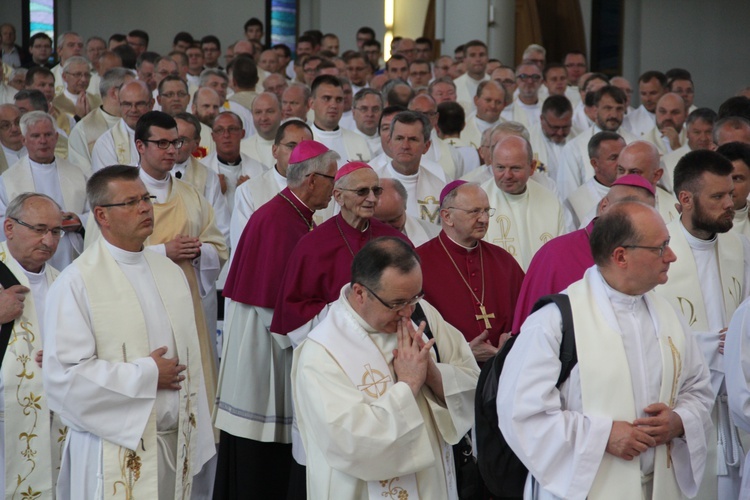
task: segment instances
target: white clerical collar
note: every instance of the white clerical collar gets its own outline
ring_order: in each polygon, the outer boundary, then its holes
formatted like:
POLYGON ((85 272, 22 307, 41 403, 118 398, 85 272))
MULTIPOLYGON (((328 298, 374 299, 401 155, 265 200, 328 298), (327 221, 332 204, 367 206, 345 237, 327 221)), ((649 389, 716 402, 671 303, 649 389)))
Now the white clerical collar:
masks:
POLYGON ((507 193, 507 192, 501 190, 506 197, 507 197, 509 202, 512 202, 517 203, 525 200, 528 195, 528 188, 526 185, 522 193, 516 194, 507 193))
POLYGON ((142 168, 139 168, 139 176, 144 183, 148 186, 152 186, 161 189, 168 187, 171 182, 171 176, 167 176, 163 179, 158 179, 154 178, 149 174, 142 168))
POLYGON ((26 149, 24 145, 17 151, 11 149, 1 144, 0 144, 6 157, 6 159, 14 159, 14 162, 8 161, 8 165, 11 166, 19 159, 28 154, 26 149))
POLYGON ((332 131, 327 131, 323 130, 318 127, 313 123, 312 127, 314 128, 315 134, 324 139, 332 139, 337 138, 343 135, 342 127, 337 127, 337 129, 332 131))
POLYGON ((143 249, 137 252, 131 252, 115 246, 110 243, 104 238, 104 244, 116 262, 126 264, 138 264, 144 260, 143 249))
POLYGON ((277 165, 274 165, 273 172, 274 177, 277 183, 281 185, 286 185, 287 181, 285 176, 281 175, 277 168, 277 165))
POLYGON ((470 252, 478 248, 479 244, 479 242, 475 242, 474 246, 472 247, 468 247, 461 244, 457 242, 452 238, 446 234, 445 234, 448 239, 456 245, 470 252))
POLYGON ((735 210, 735 214, 734 221, 738 221, 747 220, 748 218, 748 210, 750 206, 750 204, 746 204, 743 208, 735 210))
POLYGON ((498 120, 494 122, 489 122, 482 119, 475 115, 475 121, 480 132, 483 132, 492 127, 493 127, 498 124, 499 120, 498 120))
POLYGON ((649 116, 655 119, 655 113, 653 113, 647 110, 643 104, 642 103, 639 107, 640 110, 645 113, 649 116))
POLYGON ((715 233, 712 238, 708 240, 704 240, 696 237, 691 234, 684 226, 684 225, 680 219, 680 227, 684 234, 690 246, 694 250, 709 250, 714 248, 717 242, 717 236, 715 233))
POLYGON ((626 294, 615 289, 610 286, 602 275, 597 266, 596 272, 603 284, 608 297, 612 304, 621 306, 620 309, 625 308, 631 309, 643 299, 643 295, 632 295, 626 294))
POLYGON ((52 169, 56 167, 56 162, 55 158, 51 163, 45 163, 47 164, 37 162, 32 160, 33 159, 29 158, 29 163, 32 168, 39 169, 45 169, 47 170, 52 169))
POLYGON ((348 299, 348 296, 352 293, 351 288, 351 284, 347 284, 342 287, 340 294, 340 301, 345 309, 364 330, 369 334, 378 333, 378 331, 366 322, 354 309, 348 299))
POLYGON ((45 272, 46 268, 46 263, 44 263, 39 273, 35 273, 27 270, 19 265, 26 276, 28 280, 31 285, 38 285, 44 283, 46 280, 45 272))
POLYGON ((537 98, 537 102, 532 104, 528 104, 522 103, 524 102, 519 99, 517 101, 520 106, 525 109, 530 110, 534 110, 540 107, 540 102, 537 98))
POLYGON ((63 90, 63 94, 74 104, 76 104, 77 100, 80 96, 70 93, 67 88, 66 84, 63 90))
POLYGON ((308 206, 290 189, 291 194, 293 195, 295 199, 297 199, 300 203, 311 211, 314 212, 314 210, 313 210, 308 206))
POLYGON ((411 175, 403 174, 397 171, 393 165, 392 159, 387 165, 391 172, 391 173, 396 179, 409 182, 416 182, 418 178, 419 172, 419 167, 416 173, 411 175))

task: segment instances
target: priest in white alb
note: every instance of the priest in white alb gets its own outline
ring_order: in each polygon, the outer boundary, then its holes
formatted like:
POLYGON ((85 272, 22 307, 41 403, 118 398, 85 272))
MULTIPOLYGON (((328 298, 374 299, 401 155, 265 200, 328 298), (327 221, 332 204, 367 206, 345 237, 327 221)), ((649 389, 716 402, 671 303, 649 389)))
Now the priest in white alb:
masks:
POLYGON ((737 234, 743 235, 750 240, 750 219, 748 199, 750 195, 750 145, 739 142, 732 142, 723 145, 716 149, 717 152, 731 161, 733 168, 732 177, 735 191, 734 202, 734 208, 735 214, 733 222, 732 231, 737 234))
POLYGON ((692 497, 697 493, 706 463, 707 435, 711 426, 709 415, 713 401, 708 368, 687 324, 664 298, 652 292, 655 286, 668 280, 669 265, 675 261, 665 223, 654 209, 638 202, 621 202, 610 207, 595 223, 590 239, 595 266, 588 269, 582 279, 570 285, 565 292, 570 300, 578 361, 558 388, 562 334, 560 308, 550 303, 528 317, 505 363, 499 382, 497 406, 499 426, 510 447, 529 470, 524 495, 525 499, 656 500, 692 497))
POLYGON ((98 499, 118 494, 128 498, 175 499, 190 498, 194 476, 215 452, 203 380, 200 351, 190 291, 183 272, 167 258, 144 250, 144 242, 154 229, 152 197, 139 177, 139 170, 126 166, 112 166, 94 174, 87 185, 87 195, 102 235, 75 263, 67 268, 49 290, 45 317, 44 380, 50 407, 69 426, 57 488, 57 498, 98 499))
POLYGON ((0 244, 0 279, 3 289, 0 293, 0 321, 3 332, 9 328, 9 341, 2 362, 2 371, 0 375, 0 444, 0 490, 5 498, 22 498, 30 491, 38 494, 37 499, 53 499, 62 446, 58 439, 66 431, 59 418, 52 419, 42 381, 42 367, 36 363, 40 360, 45 334, 44 323, 45 301, 49 287, 60 272, 47 263, 54 253, 63 234, 61 209, 52 199, 43 194, 22 193, 9 204, 3 226, 6 240, 0 244))
POLYGON ((351 283, 345 284, 326 318, 294 352, 292 383, 296 413, 308 457, 307 480, 308 498, 344 498, 352 500, 391 498, 457 499, 456 480, 451 445, 456 443, 473 424, 473 400, 479 370, 464 337, 443 319, 434 308, 422 300, 422 275, 418 258, 409 244, 394 238, 382 238, 369 243, 358 253, 353 262, 351 283), (409 319, 417 303, 423 309, 432 334, 431 340, 409 319))

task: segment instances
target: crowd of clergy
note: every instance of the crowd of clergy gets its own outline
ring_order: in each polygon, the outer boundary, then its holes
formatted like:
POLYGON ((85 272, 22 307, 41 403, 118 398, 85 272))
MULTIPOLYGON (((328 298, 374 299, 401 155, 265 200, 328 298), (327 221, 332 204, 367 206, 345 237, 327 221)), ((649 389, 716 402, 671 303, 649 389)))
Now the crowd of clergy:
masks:
POLYGON ((295 46, 265 46, 264 24, 253 17, 236 36, 175 34, 171 49, 154 53, 143 29, 104 38, 64 32, 55 41, 41 31, 18 45, 14 25, 1 24, 0 135, 0 354, 0 493, 7 498, 62 499, 145 498, 242 499, 489 499, 493 493, 457 469, 453 446, 473 434, 475 394, 480 371, 515 336, 498 384, 497 419, 506 442, 528 470, 524 499, 750 499, 750 330, 750 89, 730 89, 718 110, 694 104, 695 83, 687 68, 647 70, 634 82, 590 70, 585 52, 568 52, 562 61, 549 61, 543 46, 530 44, 517 67, 492 58, 486 43, 474 39, 441 56, 430 39, 394 37, 387 62, 373 28, 361 27, 352 41, 312 30, 298 37, 295 46), (563 292, 570 297, 578 360, 567 379, 558 381, 564 314, 552 303, 532 312, 540 297, 563 292))

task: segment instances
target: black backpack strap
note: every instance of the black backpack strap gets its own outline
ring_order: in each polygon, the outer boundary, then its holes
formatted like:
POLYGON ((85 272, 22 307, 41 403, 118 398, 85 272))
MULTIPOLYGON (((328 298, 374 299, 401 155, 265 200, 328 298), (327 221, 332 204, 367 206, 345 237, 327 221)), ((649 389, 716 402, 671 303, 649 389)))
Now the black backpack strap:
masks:
MULTIPOLYGON (((411 316, 412 321, 418 325, 424 320, 426 327, 425 325, 424 333, 429 339, 433 339, 434 337, 431 331, 430 326, 420 302, 415 305, 415 308, 411 316)), ((439 364, 440 361, 440 356, 438 348, 436 342, 433 346, 435 351, 436 359, 439 364)))
MULTIPOLYGON (((0 328, 0 368, 2 365, 2 361, 4 357, 14 325, 14 319, 9 322, 4 324, 0 328)), ((16 277, 4 263, 0 262, 0 284, 6 289, 20 284, 16 277)))
POLYGON ((560 351, 561 371, 556 385, 557 389, 569 376, 572 370, 578 361, 572 312, 569 296, 565 294, 552 294, 540 298, 535 304, 531 313, 550 303, 555 303, 560 311, 562 319, 562 338, 560 351))

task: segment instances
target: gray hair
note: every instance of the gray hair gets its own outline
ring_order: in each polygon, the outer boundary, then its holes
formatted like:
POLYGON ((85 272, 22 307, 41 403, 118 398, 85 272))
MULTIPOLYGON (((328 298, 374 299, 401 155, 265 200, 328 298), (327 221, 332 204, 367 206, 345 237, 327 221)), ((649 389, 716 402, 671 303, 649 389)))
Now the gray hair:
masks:
POLYGON ((381 186, 385 188, 385 185, 390 184, 394 190, 399 196, 403 201, 404 205, 406 205, 408 198, 408 194, 402 182, 397 179, 389 178, 381 178, 380 181, 381 186))
POLYGON ((113 165, 101 169, 93 173, 87 182, 86 189, 87 199, 92 210, 97 207, 111 202, 109 187, 111 181, 119 180, 134 181, 139 178, 139 169, 135 167, 123 165, 113 165))
POLYGON ((56 46, 56 50, 60 48, 64 43, 64 40, 66 36, 72 35, 80 37, 81 36, 77 33, 72 31, 67 31, 69 32, 64 32, 58 36, 56 46))
MULTIPOLYGON (((311 96, 311 91, 310 87, 305 84, 298 82, 291 82, 285 90, 284 93, 291 89, 295 88, 299 88, 303 90, 304 102, 307 103, 311 96)), ((283 99, 283 93, 282 96, 283 99)))
POLYGON ((67 72, 70 65, 77 64, 86 64, 90 72, 92 69, 91 63, 85 57, 81 56, 72 56, 66 60, 63 66, 63 72, 67 72))
POLYGON ((200 75, 199 87, 203 87, 207 85, 210 76, 217 76, 221 78, 227 82, 230 82, 227 74, 225 71, 214 68, 209 68, 202 71, 200 75))
POLYGON ((493 128, 492 133, 502 131, 510 135, 515 135, 523 138, 530 142, 530 135, 526 127, 522 124, 518 122, 514 121, 507 121, 499 124, 493 128))
POLYGON ((47 120, 55 129, 55 122, 53 118, 48 113, 41 111, 30 111, 22 116, 20 121, 20 125, 21 131, 23 136, 27 136, 28 128, 42 121, 47 120))
POLYGON ((28 72, 28 68, 18 67, 19 68, 14 68, 9 75, 9 80, 12 80, 15 76, 20 75, 24 75, 28 72))
POLYGON ((35 192, 24 192, 15 197, 7 206, 5 212, 5 217, 19 219, 24 215, 24 206, 26 201, 36 197, 45 199, 51 202, 56 208, 62 212, 62 209, 56 201, 47 195, 35 192))
POLYGON ((136 77, 136 73, 132 70, 121 67, 117 67, 109 70, 102 76, 99 87, 100 93, 102 96, 106 96, 110 89, 115 88, 120 88, 124 83, 127 76, 136 77))
POLYGON ((35 110, 40 111, 46 112, 49 108, 48 103, 44 95, 41 91, 34 89, 28 89, 28 88, 17 92, 14 97, 15 101, 28 99, 31 105, 35 110))
POLYGON ((336 151, 330 150, 320 155, 301 162, 288 165, 287 174, 287 183, 288 187, 293 188, 299 187, 303 182, 306 177, 314 173, 326 173, 331 162, 336 162, 340 159, 340 155, 336 151))
POLYGON ((540 52, 546 59, 546 49, 542 46, 538 44, 530 44, 524 51, 522 55, 522 59, 526 59, 532 52, 540 52))
POLYGON ((368 95, 373 95, 377 96, 380 102, 381 108, 383 105, 383 98, 381 93, 371 88, 362 88, 354 95, 353 100, 353 107, 356 107, 358 103, 368 95))

